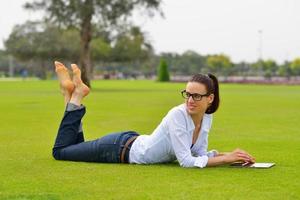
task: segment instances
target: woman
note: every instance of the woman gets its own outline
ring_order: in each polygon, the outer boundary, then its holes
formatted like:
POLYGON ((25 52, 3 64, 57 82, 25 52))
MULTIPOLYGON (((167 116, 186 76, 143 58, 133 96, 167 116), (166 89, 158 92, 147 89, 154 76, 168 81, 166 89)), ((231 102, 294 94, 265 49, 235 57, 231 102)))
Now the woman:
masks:
POLYGON ((198 74, 194 76, 186 85, 186 89, 182 91, 182 95, 185 99, 185 103, 171 109, 151 135, 140 135, 133 131, 129 131, 110 134, 96 140, 84 142, 84 139, 81 124, 81 120, 85 113, 85 108, 81 103, 84 97, 88 95, 90 89, 81 81, 81 73, 77 65, 72 64, 73 76, 72 81, 69 75, 68 70, 62 63, 55 62, 56 70, 66 105, 66 110, 58 131, 58 134, 53 149, 53 155, 55 159, 60 160, 112 163, 127 163, 146 164, 171 162, 177 159, 179 163, 182 167, 197 167, 202 168, 208 166, 214 166, 236 162, 252 163, 256 160, 245 151, 238 149, 229 153, 219 153, 215 150, 207 152, 208 140, 208 133, 211 127, 212 121, 212 114, 218 109, 219 103, 219 95, 218 82, 215 76, 198 74))

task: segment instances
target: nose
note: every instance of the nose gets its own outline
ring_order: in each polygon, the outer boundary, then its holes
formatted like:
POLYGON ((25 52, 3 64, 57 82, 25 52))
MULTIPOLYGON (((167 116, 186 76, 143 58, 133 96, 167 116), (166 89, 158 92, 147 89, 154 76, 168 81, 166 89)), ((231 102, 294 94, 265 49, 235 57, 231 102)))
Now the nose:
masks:
POLYGON ((194 103, 194 100, 191 95, 188 99, 189 104, 190 103, 194 103))

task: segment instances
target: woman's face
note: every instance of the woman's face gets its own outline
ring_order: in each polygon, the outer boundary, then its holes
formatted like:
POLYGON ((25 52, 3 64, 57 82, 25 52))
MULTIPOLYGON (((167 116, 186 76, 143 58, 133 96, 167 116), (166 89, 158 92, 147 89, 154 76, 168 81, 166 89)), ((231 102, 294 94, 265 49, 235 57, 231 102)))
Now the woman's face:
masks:
MULTIPOLYGON (((192 115, 204 113, 213 101, 214 97, 213 93, 208 96, 204 96, 199 100, 197 101, 192 98, 192 96, 191 96, 187 99, 185 101, 187 108, 188 113, 192 115)), ((188 82, 186 86, 186 92, 192 94, 198 94, 203 95, 207 94, 206 86, 203 84, 196 82, 188 82)))

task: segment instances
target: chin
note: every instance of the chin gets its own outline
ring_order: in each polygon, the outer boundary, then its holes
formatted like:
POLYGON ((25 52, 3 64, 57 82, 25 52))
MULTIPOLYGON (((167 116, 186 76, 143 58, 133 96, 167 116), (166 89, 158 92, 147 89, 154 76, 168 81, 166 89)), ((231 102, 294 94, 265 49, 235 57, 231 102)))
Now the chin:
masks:
POLYGON ((187 109, 188 113, 192 115, 193 114, 197 114, 199 112, 195 111, 197 110, 187 109))
POLYGON ((204 112, 206 112, 201 109, 191 109, 187 108, 187 112, 191 115, 195 115, 200 114, 204 112))

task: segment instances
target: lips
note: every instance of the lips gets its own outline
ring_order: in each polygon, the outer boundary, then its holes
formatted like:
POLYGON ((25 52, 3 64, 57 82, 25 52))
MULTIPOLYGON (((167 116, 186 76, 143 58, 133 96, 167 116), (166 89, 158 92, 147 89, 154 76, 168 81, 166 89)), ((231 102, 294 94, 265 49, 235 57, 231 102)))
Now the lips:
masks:
POLYGON ((190 109, 193 109, 197 107, 194 105, 188 105, 189 110, 190 109))

